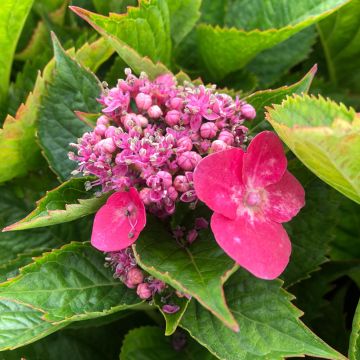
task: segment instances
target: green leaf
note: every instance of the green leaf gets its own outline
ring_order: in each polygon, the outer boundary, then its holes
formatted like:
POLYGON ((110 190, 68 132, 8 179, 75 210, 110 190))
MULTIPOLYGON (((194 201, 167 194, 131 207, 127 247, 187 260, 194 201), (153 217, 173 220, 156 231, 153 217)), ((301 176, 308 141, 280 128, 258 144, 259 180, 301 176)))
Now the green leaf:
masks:
POLYGON ((92 0, 93 3, 97 12, 101 13, 106 15, 107 14, 111 12, 120 14, 126 12, 127 7, 130 6, 136 6, 138 2, 137 0, 110 0, 106 1, 100 0, 92 0))
POLYGON ((282 102, 287 96, 294 94, 298 94, 307 93, 309 89, 314 78, 315 74, 317 70, 317 66, 315 64, 304 77, 297 82, 291 85, 287 86, 283 86, 279 88, 275 89, 261 90, 254 93, 246 97, 245 100, 250 104, 255 107, 257 112, 257 116, 248 126, 251 134, 261 131, 266 129, 268 124, 264 119, 264 115, 265 107, 274 104, 278 104, 282 102))
POLYGON ((13 58, 19 37, 34 0, 3 0, 1 4, 0 23, 0 46, 1 50, 0 57, 0 106, 6 101, 13 58))
POLYGON ((210 231, 203 232, 196 241, 189 247, 181 247, 164 228, 161 223, 153 221, 148 221, 147 226, 133 247, 136 259, 139 265, 153 276, 162 280, 181 292, 188 294, 194 297, 204 306, 212 312, 218 317, 228 326, 234 330, 238 330, 238 326, 227 306, 224 295, 222 285, 237 267, 231 259, 219 248, 210 231))
POLYGON ((42 317, 43 313, 28 306, 15 302, 9 301, 4 299, 0 299, 0 351, 16 348, 30 343, 48 335, 68 325, 65 323, 54 325, 47 321, 44 321, 42 317))
POLYGON ((281 43, 260 53, 251 61, 247 67, 247 69, 255 74, 259 79, 261 87, 266 87, 271 85, 279 80, 281 76, 288 72, 293 67, 307 58, 316 40, 316 32, 313 25, 312 26, 303 30, 281 43))
POLYGON ((358 360, 360 355, 360 300, 359 302, 356 309, 355 315, 353 321, 352 332, 351 332, 349 348, 349 359, 352 360, 358 360))
POLYGON ((166 323, 165 334, 167 336, 172 335, 176 330, 180 322, 180 321, 186 310, 190 300, 184 296, 181 298, 173 294, 170 298, 166 298, 163 304, 161 295, 156 295, 154 299, 155 305, 157 306, 164 317, 166 323), (162 308, 165 303, 168 304, 175 305, 179 306, 179 310, 175 313, 169 314, 163 311, 162 308))
POLYGON ((171 30, 171 34, 173 41, 175 47, 181 42, 192 29, 200 17, 201 14, 199 10, 201 5, 202 0, 167 0, 167 4, 169 9, 171 30))
POLYGON ((86 191, 85 184, 93 179, 89 176, 84 178, 74 178, 67 181, 51 191, 48 191, 44 197, 38 201, 36 209, 23 219, 7 227, 3 231, 23 230, 69 222, 94 213, 106 202, 109 194, 104 194, 100 196, 96 197, 94 191, 86 191))
POLYGON ((70 160, 67 155, 71 148, 69 144, 75 141, 91 128, 79 120, 74 112, 74 110, 93 113, 99 112, 101 107, 96 99, 99 95, 101 91, 100 84, 94 75, 82 67, 73 59, 69 57, 61 47, 57 39, 54 38, 54 49, 56 65, 48 84, 42 102, 39 117, 38 134, 40 144, 48 161, 50 166, 62 181, 66 180, 77 166, 76 162, 70 160))
POLYGON ((199 51, 203 61, 214 79, 222 79, 228 74, 242 68, 261 52, 274 46, 286 40, 300 31, 324 18, 346 3, 349 0, 307 0, 299 2, 295 0, 269 1, 266 5, 260 0, 250 2, 243 0, 237 0, 229 3, 225 20, 225 24, 233 28, 222 28, 204 24, 199 25, 197 30, 199 51))
POLYGON ((170 339, 164 336, 162 331, 159 327, 147 326, 131 330, 124 339, 120 355, 120 360, 168 360, 172 359, 181 360, 190 360, 195 359, 208 360, 215 358, 198 344, 194 341, 188 340, 184 347, 180 350, 175 350, 170 339))
POLYGON ((317 179, 307 184, 303 184, 305 189, 306 199, 306 205, 294 219, 285 225, 287 231, 291 240, 292 246, 292 252, 289 265, 281 277, 285 282, 285 285, 288 287, 308 277, 311 272, 318 270, 320 265, 326 261, 330 242, 338 236, 336 229, 336 225, 340 214, 338 210, 341 199, 341 195, 333 189, 317 179))
POLYGON ((360 0, 353 0, 337 12, 318 24, 318 29, 326 60, 328 73, 333 84, 342 87, 349 87, 359 91, 360 89, 360 60, 360 32, 358 31, 360 24, 360 0))
POLYGON ((139 8, 129 8, 126 15, 115 14, 111 13, 108 17, 98 14, 73 6, 71 8, 75 13, 81 17, 97 30, 102 35, 106 37, 126 63, 133 67, 135 71, 147 71, 147 69, 138 69, 139 63, 143 57, 150 57, 146 62, 154 67, 154 63, 161 62, 167 66, 170 66, 171 44, 169 11, 166 0, 150 0, 141 2, 139 8), (128 50, 132 54, 127 54, 128 50), (133 55, 136 59, 131 59, 133 55))
POLYGON ((225 285, 225 290, 229 305, 240 326, 240 330, 237 334, 223 326, 220 321, 194 301, 190 303, 186 312, 181 321, 181 325, 200 343, 220 359, 232 360, 239 359, 282 359, 286 357, 293 357, 307 355, 332 359, 346 359, 323 342, 302 323, 299 319, 301 312, 291 304, 292 296, 281 288, 280 280, 268 281, 258 279, 243 270, 238 270, 225 285))
POLYGON ((72 243, 36 259, 33 263, 21 269, 19 276, 7 282, 0 285, 0 298, 25 304, 42 311, 45 319, 52 322, 77 321, 103 316, 125 309, 133 307, 141 303, 135 292, 125 287, 122 282, 114 278, 111 269, 104 266, 104 255, 93 248, 87 243, 72 243))
POLYGON ((320 178, 351 199, 360 203, 360 164, 358 160, 360 156, 360 118, 356 116, 354 110, 325 99, 306 96, 301 97, 296 95, 284 101, 281 105, 275 105, 271 108, 267 108, 268 113, 266 117, 279 135, 286 144, 304 164, 320 178))

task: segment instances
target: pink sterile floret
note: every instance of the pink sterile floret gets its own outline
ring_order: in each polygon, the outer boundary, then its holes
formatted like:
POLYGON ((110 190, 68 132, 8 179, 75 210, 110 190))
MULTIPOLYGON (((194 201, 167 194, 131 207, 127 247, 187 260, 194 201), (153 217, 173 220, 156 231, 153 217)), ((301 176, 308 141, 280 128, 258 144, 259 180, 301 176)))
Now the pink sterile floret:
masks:
POLYGON ((305 196, 303 187, 287 169, 287 160, 280 140, 275 134, 269 131, 264 131, 256 136, 249 145, 247 152, 239 148, 231 148, 210 155, 201 160, 195 169, 193 176, 195 190, 198 198, 207 204, 214 212, 211 219, 211 227, 217 242, 227 254, 239 264, 259 278, 268 279, 274 279, 282 273, 288 263, 291 251, 291 244, 287 234, 281 223, 291 220, 305 204, 305 196))
POLYGON ((131 187, 129 191, 117 192, 110 196, 106 203, 96 214, 93 227, 91 241, 92 245, 99 250, 107 252, 118 251, 126 248, 134 243, 145 226, 146 222, 145 206, 140 197, 138 191, 131 187))

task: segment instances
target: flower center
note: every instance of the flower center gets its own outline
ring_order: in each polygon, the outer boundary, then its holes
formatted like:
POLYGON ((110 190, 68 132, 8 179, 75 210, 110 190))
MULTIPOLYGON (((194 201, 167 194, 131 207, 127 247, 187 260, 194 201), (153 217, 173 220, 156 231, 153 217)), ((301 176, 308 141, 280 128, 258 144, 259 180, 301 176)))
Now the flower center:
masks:
POLYGON ((254 207, 260 204, 261 200, 261 196, 260 196, 259 192, 255 191, 252 191, 248 192, 245 198, 245 204, 250 207, 254 207))

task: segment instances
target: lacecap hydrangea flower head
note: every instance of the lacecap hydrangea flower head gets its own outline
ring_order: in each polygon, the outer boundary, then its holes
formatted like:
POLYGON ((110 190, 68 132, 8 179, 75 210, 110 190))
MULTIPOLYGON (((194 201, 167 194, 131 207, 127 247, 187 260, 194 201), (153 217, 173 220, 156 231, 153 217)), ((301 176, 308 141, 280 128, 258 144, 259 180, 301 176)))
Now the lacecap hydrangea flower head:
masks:
MULTIPOLYGON (((291 250, 290 241, 281 223, 288 221, 304 206, 304 192, 302 186, 287 170, 287 163, 280 139, 271 132, 262 132, 249 142, 246 122, 256 118, 255 109, 244 101, 216 91, 215 87, 196 86, 190 83, 178 84, 172 74, 161 75, 152 82, 143 72, 138 78, 126 69, 126 79, 119 80, 117 86, 111 89, 105 89, 99 100, 103 107, 103 114, 98 119, 94 130, 84 134, 74 146, 77 151, 69 154, 69 158, 79 163, 77 172, 95 176, 96 180, 88 184, 88 188, 100 185, 103 192, 114 192, 95 216, 91 243, 98 249, 108 253, 108 261, 120 279, 130 287, 136 287, 140 297, 149 298, 157 291, 162 291, 164 284, 155 279, 145 281, 133 258, 130 246, 134 243, 146 225, 146 212, 162 219, 168 219, 174 213, 178 202, 189 203, 190 208, 195 209, 200 200, 214 211, 211 220, 211 228, 218 243, 225 252, 239 264, 260 278, 272 279, 281 274, 288 262, 291 250)), ((185 236, 189 244, 196 240, 197 232, 208 225, 205 219, 197 218, 193 229, 184 234, 181 229, 174 230, 174 237, 185 236)))

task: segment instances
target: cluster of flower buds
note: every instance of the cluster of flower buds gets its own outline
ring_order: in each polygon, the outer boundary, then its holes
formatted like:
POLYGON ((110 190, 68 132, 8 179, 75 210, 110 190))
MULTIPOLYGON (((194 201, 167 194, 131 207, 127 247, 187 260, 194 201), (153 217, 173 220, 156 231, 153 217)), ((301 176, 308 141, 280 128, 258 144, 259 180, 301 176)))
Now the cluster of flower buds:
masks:
POLYGON ((137 294, 141 299, 146 300, 151 299, 156 293, 160 293, 166 288, 166 284, 160 280, 154 278, 150 276, 145 276, 142 270, 138 267, 132 251, 131 246, 123 250, 115 252, 107 253, 105 258, 106 262, 105 265, 110 266, 114 272, 114 277, 119 279, 129 288, 136 289, 137 294))
POLYGON ((182 243, 185 239, 187 244, 192 244, 197 238, 200 230, 208 228, 209 224, 209 223, 205 218, 201 217, 202 218, 196 218, 195 221, 194 227, 188 230, 183 226, 178 226, 174 229, 172 230, 173 236, 176 240, 178 243, 182 243))
POLYGON ((69 154, 70 159, 78 162, 79 166, 77 172, 81 172, 85 175, 94 175, 98 178, 88 186, 101 185, 104 192, 112 190, 123 191, 130 187, 136 187, 148 211, 159 217, 165 217, 174 213, 176 201, 195 203, 197 198, 193 185, 193 170, 204 155, 233 147, 241 147, 247 139, 247 127, 243 125, 246 120, 255 119, 255 108, 238 98, 234 99, 226 94, 216 92, 216 87, 195 86, 189 83, 178 85, 172 74, 161 75, 152 82, 143 72, 138 78, 127 68, 125 80, 119 80, 117 86, 111 89, 105 89, 99 101, 103 106, 103 114, 98 119, 94 130, 84 134, 77 144, 71 144, 78 150, 69 154))

